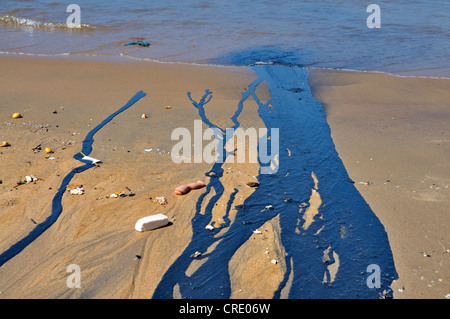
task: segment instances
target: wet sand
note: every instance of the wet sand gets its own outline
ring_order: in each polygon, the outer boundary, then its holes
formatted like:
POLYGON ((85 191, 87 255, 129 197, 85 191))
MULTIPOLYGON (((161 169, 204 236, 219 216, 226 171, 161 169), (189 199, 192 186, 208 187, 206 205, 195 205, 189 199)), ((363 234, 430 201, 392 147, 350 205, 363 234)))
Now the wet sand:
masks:
MULTIPOLYGON (((84 185, 85 195, 63 195, 63 213, 50 228, 21 252, 0 268, 0 298, 150 298, 162 276, 188 244, 192 235, 191 221, 201 189, 177 197, 173 192, 177 186, 201 180, 208 183, 211 163, 174 164, 169 153, 176 142, 170 139, 174 128, 184 127, 192 131, 194 122, 201 117, 186 95, 189 90, 198 101, 207 89, 213 92, 213 98, 206 108, 208 119, 222 127, 232 127, 231 119, 244 92, 256 77, 250 68, 198 66, 192 65, 70 59, 1 57, 0 62, 2 73, 1 83, 0 142, 6 140, 12 146, 0 149, 0 253, 25 236, 51 213, 52 200, 66 174, 81 164, 72 157, 81 150, 82 140, 90 130, 123 105, 138 91, 143 90, 147 95, 104 127, 94 137, 92 157, 101 159, 103 163, 75 176, 71 183, 84 185), (133 227, 138 219, 156 213, 166 214, 171 222, 167 227, 143 233, 136 232, 133 227), (78 264, 81 270, 81 289, 69 289, 67 266, 78 264), (37 182, 13 187, 28 174, 40 178, 37 182), (105 196, 118 192, 129 194, 135 195, 111 199, 105 196), (162 206, 153 199, 165 196, 168 204, 162 206), (11 119, 13 112, 21 112, 23 119, 11 119), (50 147, 55 153, 44 154, 44 147, 50 147), (43 150, 36 153, 31 149, 40 144, 43 150)), ((450 246, 447 228, 449 205, 449 139, 448 137, 450 80, 402 78, 379 74, 313 70, 310 74, 314 96, 324 104, 337 150, 356 186, 386 228, 399 276, 393 287, 395 298, 443 298, 449 291, 448 254, 444 253, 450 246)), ((233 298, 271 298, 281 282, 285 269, 283 248, 280 243, 278 218, 273 218, 236 251, 229 265, 233 298)), ((212 211, 212 224, 221 225, 230 194, 239 189, 232 206, 240 205, 255 190, 245 185, 258 175, 258 164, 226 164, 222 181, 226 190, 212 211)), ((263 127, 255 101, 247 100, 239 120, 242 128, 263 127)), ((191 274, 203 263, 201 258, 193 260, 186 273, 191 274)), ((270 97, 266 87, 259 85, 258 96, 266 99, 270 97)), ((231 209, 229 219, 233 220, 236 211, 231 209)), ((175 288, 172 296, 181 297, 175 288)))
POLYGON ((376 73, 324 70, 310 70, 310 83, 314 96, 324 105, 333 140, 340 157, 355 185, 386 229, 399 278, 392 286, 395 298, 443 298, 450 292, 450 237, 449 233, 450 213, 450 80, 444 79, 401 77, 376 73))

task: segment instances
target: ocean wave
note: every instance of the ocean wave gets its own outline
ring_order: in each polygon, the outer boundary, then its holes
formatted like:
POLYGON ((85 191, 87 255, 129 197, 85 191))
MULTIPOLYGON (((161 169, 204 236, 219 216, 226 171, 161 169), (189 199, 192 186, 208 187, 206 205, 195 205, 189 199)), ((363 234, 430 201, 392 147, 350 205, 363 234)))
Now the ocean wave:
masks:
POLYGON ((23 17, 19 17, 12 15, 4 15, 0 17, 0 27, 6 27, 27 29, 32 30, 36 29, 48 31, 58 30, 61 31, 77 32, 92 31, 99 29, 103 31, 107 30, 108 28, 102 26, 98 26, 85 23, 81 23, 79 28, 74 27, 74 28, 69 27, 66 22, 62 22, 42 21, 36 19, 32 19, 23 17))

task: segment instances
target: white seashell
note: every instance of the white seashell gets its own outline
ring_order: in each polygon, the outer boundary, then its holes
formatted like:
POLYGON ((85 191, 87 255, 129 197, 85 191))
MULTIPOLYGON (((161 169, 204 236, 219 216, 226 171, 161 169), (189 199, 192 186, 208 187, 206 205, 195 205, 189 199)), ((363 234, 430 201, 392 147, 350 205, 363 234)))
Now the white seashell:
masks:
POLYGON ((204 228, 210 230, 214 230, 215 229, 212 225, 208 225, 204 228))
POLYGON ((83 188, 73 188, 75 189, 71 189, 70 192, 73 195, 81 195, 85 193, 83 192, 85 192, 83 188))
POLYGON ((161 196, 162 197, 156 197, 156 199, 155 199, 158 203, 162 205, 166 205, 168 202, 166 198, 161 196))
POLYGON ((38 180, 38 178, 32 175, 30 176, 26 176, 25 179, 27 183, 29 183, 34 182, 38 180))

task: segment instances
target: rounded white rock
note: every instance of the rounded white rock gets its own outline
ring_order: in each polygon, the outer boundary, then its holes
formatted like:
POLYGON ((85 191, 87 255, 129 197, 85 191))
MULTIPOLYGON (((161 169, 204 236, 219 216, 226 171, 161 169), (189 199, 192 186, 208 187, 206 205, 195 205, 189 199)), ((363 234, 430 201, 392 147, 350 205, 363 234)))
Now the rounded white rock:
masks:
POLYGON ((151 230, 165 226, 169 223, 168 218, 166 215, 162 214, 156 214, 150 216, 144 217, 138 220, 135 226, 135 230, 142 232, 145 231, 151 230))

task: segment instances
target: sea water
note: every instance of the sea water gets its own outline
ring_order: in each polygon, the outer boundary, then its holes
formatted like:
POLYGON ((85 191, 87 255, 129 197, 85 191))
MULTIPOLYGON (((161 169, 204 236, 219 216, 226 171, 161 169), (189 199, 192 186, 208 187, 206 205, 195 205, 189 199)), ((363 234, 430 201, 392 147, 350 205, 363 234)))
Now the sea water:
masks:
POLYGON ((450 77, 450 2, 446 0, 383 0, 361 1, 353 0, 337 1, 325 0, 251 1, 221 0, 201 1, 149 1, 127 0, 92 1, 84 0, 61 1, 53 0, 2 0, 0 6, 0 53, 6 54, 108 56, 167 62, 178 62, 225 65, 252 65, 256 63, 267 63, 297 65, 313 68, 331 68, 385 72, 401 75, 450 77), (69 28, 67 23, 76 12, 67 9, 70 4, 78 5, 81 28, 69 28), (374 13, 378 14, 379 28, 370 28, 368 21, 374 13), (152 44, 148 47, 122 45, 137 40, 143 40, 152 44), (379 12, 368 10, 370 4, 378 5, 379 12))

